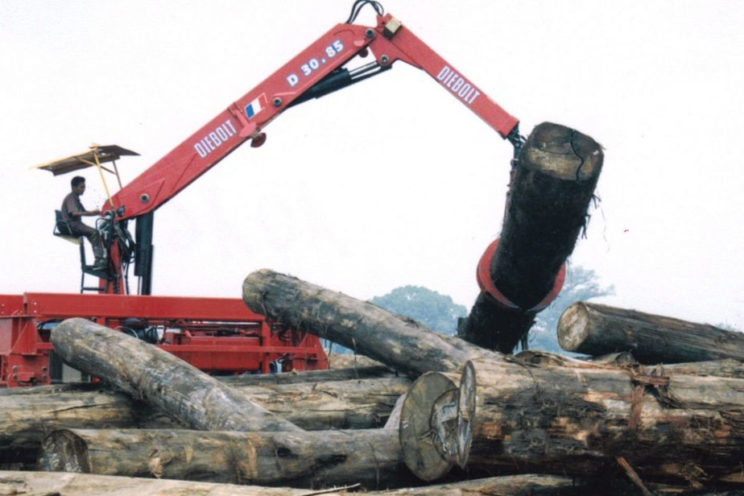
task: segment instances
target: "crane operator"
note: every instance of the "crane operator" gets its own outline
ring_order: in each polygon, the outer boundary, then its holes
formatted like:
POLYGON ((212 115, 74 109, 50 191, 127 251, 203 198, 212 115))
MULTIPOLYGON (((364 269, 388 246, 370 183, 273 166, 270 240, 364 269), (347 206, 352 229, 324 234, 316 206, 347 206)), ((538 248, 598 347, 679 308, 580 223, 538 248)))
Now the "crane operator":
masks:
POLYGON ((86 210, 80 200, 80 196, 85 192, 86 186, 84 177, 76 176, 71 179, 71 187, 72 191, 64 198, 61 209, 62 220, 68 224, 74 236, 85 236, 91 244, 95 259, 93 267, 94 270, 106 270, 106 264, 101 236, 97 230, 83 223, 82 216, 95 216, 100 214, 100 210, 86 210))

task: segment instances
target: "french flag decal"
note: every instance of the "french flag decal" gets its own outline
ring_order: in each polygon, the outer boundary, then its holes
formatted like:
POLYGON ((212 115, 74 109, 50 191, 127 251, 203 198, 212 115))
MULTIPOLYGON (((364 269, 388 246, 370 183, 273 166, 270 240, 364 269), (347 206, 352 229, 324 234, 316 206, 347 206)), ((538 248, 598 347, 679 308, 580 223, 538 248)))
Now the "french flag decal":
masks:
POLYGON ((248 118, 252 118, 259 113, 265 108, 267 107, 267 100, 265 94, 261 94, 258 98, 255 99, 245 107, 245 113, 248 118))

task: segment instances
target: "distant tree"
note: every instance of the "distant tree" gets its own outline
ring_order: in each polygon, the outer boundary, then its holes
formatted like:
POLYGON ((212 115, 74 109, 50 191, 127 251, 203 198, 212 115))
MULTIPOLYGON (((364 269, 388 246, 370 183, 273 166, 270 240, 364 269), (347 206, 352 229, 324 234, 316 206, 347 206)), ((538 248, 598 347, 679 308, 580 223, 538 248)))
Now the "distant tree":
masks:
POLYGON ((458 318, 466 316, 468 312, 465 306, 456 304, 450 296, 443 295, 435 291, 419 286, 408 285, 396 288, 386 295, 373 297, 370 302, 387 310, 412 319, 430 329, 449 335, 454 335, 456 331, 458 318))
POLYGON ((535 323, 530 331, 528 341, 528 348, 574 356, 575 354, 563 351, 557 341, 557 325, 561 315, 567 307, 578 301, 586 301, 590 299, 614 294, 614 286, 604 287, 598 283, 596 273, 592 270, 577 266, 569 266, 563 286, 558 296, 547 308, 537 314, 535 323))

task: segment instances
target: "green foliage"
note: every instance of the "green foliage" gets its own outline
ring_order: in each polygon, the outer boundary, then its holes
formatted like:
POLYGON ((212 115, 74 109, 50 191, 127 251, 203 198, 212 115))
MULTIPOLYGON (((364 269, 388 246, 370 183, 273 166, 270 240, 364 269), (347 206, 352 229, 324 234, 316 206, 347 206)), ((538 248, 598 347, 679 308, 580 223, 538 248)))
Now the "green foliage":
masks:
POLYGON ((409 285, 396 288, 386 295, 372 298, 370 302, 387 310, 412 319, 430 329, 449 335, 454 335, 456 331, 458 318, 467 316, 467 308, 457 304, 449 297, 423 287, 409 285))
POLYGON ((562 290, 553 302, 544 310, 537 314, 535 323, 530 331, 528 343, 530 349, 534 349, 563 354, 571 354, 560 349, 557 339, 557 325, 560 317, 567 307, 578 301, 586 301, 590 299, 614 294, 614 286, 603 287, 598 284, 596 273, 592 270, 577 266, 569 266, 567 272, 565 281, 562 290))

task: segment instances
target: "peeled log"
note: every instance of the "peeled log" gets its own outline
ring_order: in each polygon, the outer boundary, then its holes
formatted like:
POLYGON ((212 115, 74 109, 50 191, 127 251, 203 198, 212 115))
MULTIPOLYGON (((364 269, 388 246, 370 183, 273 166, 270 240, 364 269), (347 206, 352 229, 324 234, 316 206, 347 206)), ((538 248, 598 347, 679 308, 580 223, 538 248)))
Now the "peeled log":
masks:
POLYGON ((621 351, 630 351, 635 359, 644 364, 692 362, 727 359, 744 360, 744 334, 725 330, 706 324, 698 324, 672 318, 586 302, 577 302, 566 309, 561 316, 558 326, 558 339, 562 349, 590 355, 598 355, 621 351))
POLYGON ((51 334, 54 351, 66 361, 78 369, 113 384, 120 389, 161 409, 186 425, 196 429, 211 430, 227 429, 239 431, 280 430, 297 432, 303 430, 290 422, 276 416, 264 408, 254 403, 243 393, 211 377, 175 356, 136 338, 104 327, 85 319, 76 318, 63 321, 51 334))
POLYGON ((482 291, 459 332, 460 337, 480 346, 509 354, 523 337, 527 335, 535 314, 549 303, 556 295, 562 283, 558 278, 562 267, 573 250, 579 234, 586 224, 589 206, 602 168, 603 154, 600 145, 590 137, 564 126, 550 123, 543 123, 535 127, 521 151, 512 172, 504 219, 498 245, 487 250, 479 268, 479 281, 482 291))
POLYGON ((348 431, 280 432, 250 432, 167 430, 75 430, 54 431, 43 441, 40 465, 45 470, 128 476, 266 485, 282 484, 309 487, 361 483, 367 488, 399 486, 416 480, 403 465, 396 431, 380 429, 348 431))
POLYGON ((243 283, 243 300, 251 310, 260 309, 262 314, 295 328, 335 342, 379 361, 414 378, 427 371, 452 371, 458 369, 468 360, 479 357, 500 355, 470 344, 462 340, 431 331, 413 321, 392 313, 372 304, 300 280, 294 277, 265 269, 248 274, 243 283))

